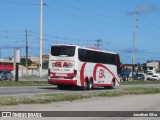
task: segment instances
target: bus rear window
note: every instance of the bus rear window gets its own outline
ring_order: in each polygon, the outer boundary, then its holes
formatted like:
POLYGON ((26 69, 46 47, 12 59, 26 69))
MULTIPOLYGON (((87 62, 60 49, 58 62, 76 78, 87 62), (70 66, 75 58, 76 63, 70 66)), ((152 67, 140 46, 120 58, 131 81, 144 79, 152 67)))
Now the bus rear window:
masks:
POLYGON ((59 56, 72 57, 75 55, 75 46, 51 46, 51 55, 54 56, 59 56))

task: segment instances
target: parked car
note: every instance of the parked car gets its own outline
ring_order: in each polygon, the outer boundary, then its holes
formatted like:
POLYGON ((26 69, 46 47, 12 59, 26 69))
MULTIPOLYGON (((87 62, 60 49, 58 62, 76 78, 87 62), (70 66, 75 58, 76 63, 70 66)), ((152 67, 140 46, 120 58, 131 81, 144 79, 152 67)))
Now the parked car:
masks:
POLYGON ((150 80, 160 80, 160 74, 158 73, 154 73, 150 78, 150 80))
POLYGON ((38 69, 38 68, 37 64, 32 63, 29 67, 28 65, 28 69, 38 69))
POLYGON ((11 71, 5 70, 0 70, 0 79, 3 80, 13 80, 13 73, 11 71))
POLYGON ((148 72, 147 75, 147 80, 151 80, 151 78, 153 74, 152 72, 148 72))
POLYGON ((134 80, 144 80, 145 78, 144 74, 138 73, 134 76, 134 80))
POLYGON ((129 69, 125 70, 124 70, 120 72, 120 75, 123 81, 128 81, 129 77, 131 77, 132 73, 131 70, 127 70, 129 69))

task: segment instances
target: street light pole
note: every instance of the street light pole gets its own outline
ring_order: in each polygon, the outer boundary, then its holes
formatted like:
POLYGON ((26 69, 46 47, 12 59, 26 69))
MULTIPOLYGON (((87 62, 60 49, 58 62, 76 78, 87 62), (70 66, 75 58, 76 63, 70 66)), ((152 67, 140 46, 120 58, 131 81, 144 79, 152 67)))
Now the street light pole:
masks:
POLYGON ((40 79, 42 76, 42 12, 43 8, 42 10, 43 4, 43 0, 40 0, 40 56, 39 69, 39 73, 40 79))
POLYGON ((134 16, 134 25, 133 36, 133 40, 132 53, 132 66, 133 68, 132 69, 134 74, 135 70, 135 48, 136 34, 136 26, 137 28, 136 24, 137 16, 138 11, 137 13, 135 9, 134 16))
POLYGON ((26 31, 26 73, 28 77, 28 30, 26 29, 25 33, 26 31))

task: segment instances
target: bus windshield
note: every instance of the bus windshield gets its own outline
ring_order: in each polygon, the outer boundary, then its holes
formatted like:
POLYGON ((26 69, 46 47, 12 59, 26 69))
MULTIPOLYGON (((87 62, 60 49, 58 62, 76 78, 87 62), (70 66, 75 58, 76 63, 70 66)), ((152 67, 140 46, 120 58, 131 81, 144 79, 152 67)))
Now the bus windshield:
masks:
POLYGON ((51 55, 54 56, 60 56, 69 57, 73 57, 75 54, 75 46, 51 46, 51 55))

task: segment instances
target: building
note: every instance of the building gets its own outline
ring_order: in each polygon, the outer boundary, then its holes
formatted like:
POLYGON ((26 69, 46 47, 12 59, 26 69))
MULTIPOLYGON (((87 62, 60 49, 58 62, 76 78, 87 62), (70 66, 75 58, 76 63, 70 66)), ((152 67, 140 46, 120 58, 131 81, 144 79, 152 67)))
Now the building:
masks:
MULTIPOLYGON (((36 56, 29 56, 28 59, 29 59, 33 62, 37 64, 39 64, 39 59, 40 61, 39 55, 34 55, 36 56)), ((49 55, 42 55, 42 63, 43 63, 48 60, 49 60, 49 55)), ((22 56, 21 58, 26 58, 26 56, 22 56)))
POLYGON ((160 69, 160 61, 149 60, 151 61, 147 61, 146 65, 148 70, 154 70, 159 71, 160 69))
POLYGON ((12 70, 10 71, 14 70, 14 63, 12 61, 8 60, 0 60, 0 70, 12 70))

